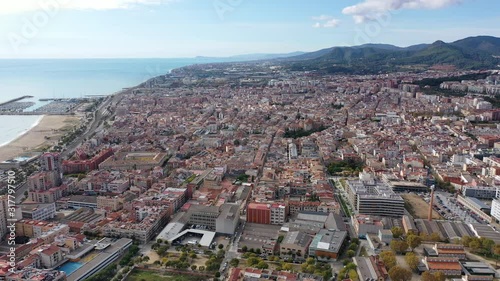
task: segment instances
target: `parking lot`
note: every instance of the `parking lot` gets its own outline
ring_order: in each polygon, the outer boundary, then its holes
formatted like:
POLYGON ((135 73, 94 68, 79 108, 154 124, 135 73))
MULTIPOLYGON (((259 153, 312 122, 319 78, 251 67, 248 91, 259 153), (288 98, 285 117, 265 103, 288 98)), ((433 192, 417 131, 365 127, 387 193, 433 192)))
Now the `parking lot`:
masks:
POLYGON ((463 206, 457 203, 453 195, 444 192, 440 192, 436 191, 435 193, 434 208, 445 218, 449 220, 458 220, 462 221, 466 223, 486 223, 471 211, 463 206))

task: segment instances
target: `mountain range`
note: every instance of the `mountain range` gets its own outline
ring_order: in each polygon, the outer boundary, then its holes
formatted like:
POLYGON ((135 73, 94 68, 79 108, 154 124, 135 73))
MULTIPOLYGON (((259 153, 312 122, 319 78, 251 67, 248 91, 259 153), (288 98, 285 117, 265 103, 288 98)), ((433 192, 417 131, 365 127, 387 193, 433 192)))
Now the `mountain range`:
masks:
POLYGON ((269 54, 265 53, 245 54, 226 57, 216 57, 198 56, 194 59, 216 60, 232 61, 236 62, 245 61, 264 60, 268 60, 278 58, 283 58, 296 56, 300 55, 305 54, 305 52, 297 51, 296 52, 286 53, 279 53, 269 54))
POLYGON ((489 36, 470 37, 449 43, 438 41, 431 44, 422 44, 405 47, 400 47, 387 44, 368 44, 351 47, 334 47, 321 50, 283 58, 277 58, 273 60, 291 70, 310 71, 316 71, 327 73, 366 74, 414 70, 424 70, 430 67, 440 65, 451 65, 458 69, 492 69, 499 68, 500 60, 500 38, 489 36))

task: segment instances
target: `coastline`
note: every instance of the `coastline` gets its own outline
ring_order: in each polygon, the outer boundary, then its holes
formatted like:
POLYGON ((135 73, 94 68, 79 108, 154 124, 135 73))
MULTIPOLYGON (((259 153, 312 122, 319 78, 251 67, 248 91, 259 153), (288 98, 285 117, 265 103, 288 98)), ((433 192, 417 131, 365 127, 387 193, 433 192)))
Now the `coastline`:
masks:
POLYGON ((41 115, 28 129, 24 131, 19 134, 13 139, 9 141, 5 142, 1 144, 0 145, 0 149, 3 147, 8 145, 14 142, 18 139, 22 137, 22 136, 26 134, 31 130, 37 126, 38 126, 45 116, 46 115, 41 115))
POLYGON ((80 118, 74 116, 44 115, 37 120, 30 129, 24 132, 15 139, 10 142, 0 146, 0 161, 5 161, 21 155, 24 153, 34 152, 41 148, 52 145, 58 142, 59 138, 64 134, 67 128, 70 128, 78 123, 80 118))

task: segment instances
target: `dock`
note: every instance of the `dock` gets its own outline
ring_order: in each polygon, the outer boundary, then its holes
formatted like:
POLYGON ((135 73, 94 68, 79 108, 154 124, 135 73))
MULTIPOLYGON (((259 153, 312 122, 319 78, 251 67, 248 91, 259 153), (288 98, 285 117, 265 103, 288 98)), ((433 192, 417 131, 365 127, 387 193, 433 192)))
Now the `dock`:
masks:
POLYGON ((29 98, 33 98, 33 96, 32 96, 27 95, 23 96, 13 99, 10 100, 2 103, 0 103, 0 106, 6 105, 11 103, 19 101, 25 99, 29 98))

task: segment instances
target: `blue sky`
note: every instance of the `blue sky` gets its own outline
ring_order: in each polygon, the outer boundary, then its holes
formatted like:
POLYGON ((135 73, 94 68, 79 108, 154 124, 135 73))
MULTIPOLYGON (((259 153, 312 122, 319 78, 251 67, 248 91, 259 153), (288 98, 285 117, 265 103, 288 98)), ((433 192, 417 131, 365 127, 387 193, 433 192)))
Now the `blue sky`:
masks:
POLYGON ((349 46, 367 43, 386 43, 402 46, 443 40, 447 42, 474 35, 490 35, 500 37, 500 1, 493 0, 270 0, 14 0, 0 2, 0 58, 144 58, 161 57, 166 58, 204 56, 224 56, 254 53, 284 53, 296 51, 312 51, 333 46, 349 46))

